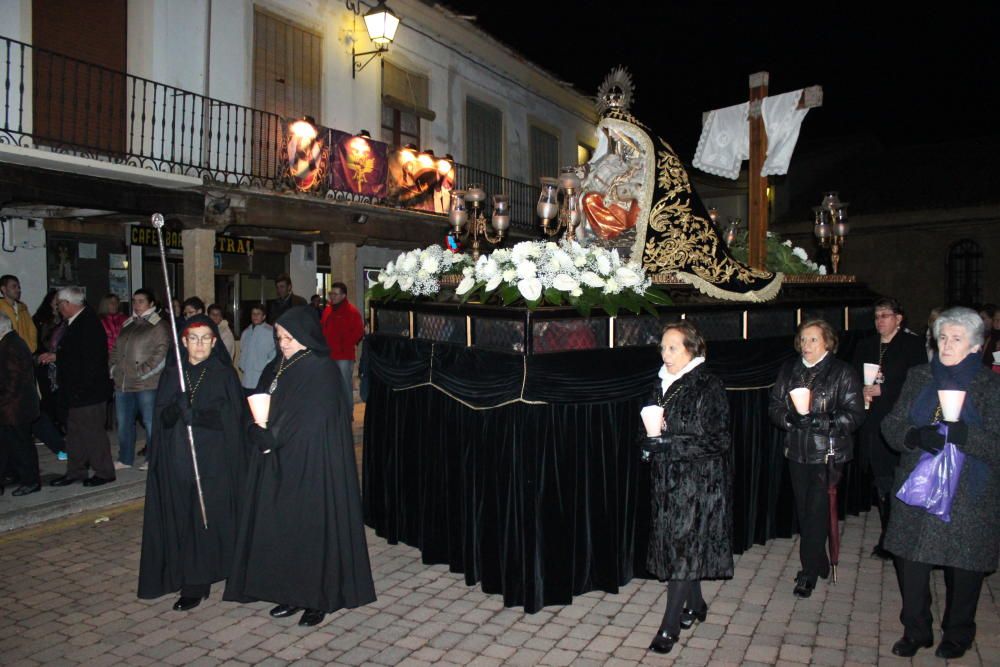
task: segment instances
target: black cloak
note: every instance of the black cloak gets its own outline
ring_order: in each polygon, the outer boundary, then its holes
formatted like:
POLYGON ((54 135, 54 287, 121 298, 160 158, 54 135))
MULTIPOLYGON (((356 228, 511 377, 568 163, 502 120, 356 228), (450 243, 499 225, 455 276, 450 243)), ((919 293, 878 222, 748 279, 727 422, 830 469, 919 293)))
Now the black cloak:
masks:
MULTIPOLYGON (((239 379, 233 367, 216 354, 195 366, 190 365, 185 349, 181 363, 190 381, 186 380, 188 399, 181 398, 175 364, 161 374, 155 404, 153 435, 150 446, 138 588, 138 597, 148 599, 177 591, 186 585, 212 584, 228 576, 235 546, 238 514, 248 461, 246 434, 249 412, 239 379), (177 406, 178 400, 189 400, 194 439, 209 528, 203 527, 186 427, 177 406)), ((197 316, 199 323, 211 328, 218 338, 218 330, 208 317, 197 316)), ((218 339, 215 348, 224 347, 218 339)))
POLYGON ((250 425, 253 451, 235 557, 223 599, 241 602, 262 600, 330 613, 367 604, 376 599, 365 537, 350 418, 344 411, 343 388, 338 369, 330 359, 318 320, 308 305, 287 310, 276 322, 308 349, 285 360, 280 355, 264 369, 257 389, 267 392, 275 379, 267 428, 250 425))

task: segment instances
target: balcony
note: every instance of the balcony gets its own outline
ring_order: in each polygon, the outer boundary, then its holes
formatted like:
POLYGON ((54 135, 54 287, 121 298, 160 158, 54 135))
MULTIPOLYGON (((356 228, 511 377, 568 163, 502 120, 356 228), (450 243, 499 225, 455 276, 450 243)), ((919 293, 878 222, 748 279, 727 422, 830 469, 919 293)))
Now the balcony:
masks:
MULTIPOLYGON (((160 174, 198 180, 201 184, 256 189, 280 193, 293 191, 285 177, 286 120, 276 114, 223 101, 41 49, 16 40, 0 37, 0 68, 4 85, 0 102, 0 144, 64 155, 111 165, 122 165, 160 174)), ((534 236, 537 228, 534 207, 539 192, 536 187, 456 163, 456 188, 479 182, 488 193, 506 193, 510 196, 512 231, 534 236)), ((322 188, 312 196, 322 199, 328 194, 322 188)))

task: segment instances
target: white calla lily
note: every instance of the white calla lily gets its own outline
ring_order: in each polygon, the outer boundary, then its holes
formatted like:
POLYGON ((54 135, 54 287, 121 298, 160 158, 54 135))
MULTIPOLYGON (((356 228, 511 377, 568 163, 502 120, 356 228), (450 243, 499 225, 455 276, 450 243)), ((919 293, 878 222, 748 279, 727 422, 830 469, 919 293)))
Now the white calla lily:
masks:
POLYGON ((556 289, 565 292, 572 292, 575 290, 579 289, 579 281, 566 274, 557 274, 552 282, 552 286, 556 289))
POLYGON ((541 298, 542 290, 542 284, 540 280, 536 278, 521 279, 517 284, 518 292, 524 297, 526 301, 536 301, 541 298))
POLYGON ((471 290, 475 286, 476 282, 474 278, 469 276, 465 276, 459 284, 456 289, 456 294, 460 296, 465 294, 471 290))

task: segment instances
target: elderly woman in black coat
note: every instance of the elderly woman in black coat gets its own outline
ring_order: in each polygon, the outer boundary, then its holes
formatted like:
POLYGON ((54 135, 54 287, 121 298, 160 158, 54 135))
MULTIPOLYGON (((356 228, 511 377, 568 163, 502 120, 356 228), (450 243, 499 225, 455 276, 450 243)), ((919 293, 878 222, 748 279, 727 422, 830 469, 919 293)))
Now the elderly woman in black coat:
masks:
POLYGON ((659 630, 649 648, 658 653, 668 653, 678 639, 679 631, 706 619, 707 605, 702 596, 700 580, 729 578, 733 576, 730 445, 728 402, 722 382, 704 369, 706 348, 704 340, 690 320, 667 325, 660 346, 663 363, 652 398, 665 411, 661 437, 647 439, 643 445, 644 455, 651 462, 651 519, 647 569, 662 581, 669 581, 667 603, 659 630))
POLYGON ((802 357, 790 359, 781 368, 769 398, 769 417, 778 428, 785 431, 784 448, 789 467, 800 533, 800 571, 796 574, 795 596, 805 598, 811 596, 818 578, 826 578, 831 570, 825 547, 828 536, 829 506, 828 486, 839 483, 843 464, 853 458, 853 435, 865 418, 861 379, 851 366, 835 357, 839 339, 825 320, 815 319, 800 323, 793 346, 802 357), (789 392, 798 388, 810 389, 808 411, 803 413, 795 408, 789 392))
POLYGON ((966 308, 953 308, 942 312, 933 327, 938 350, 931 362, 911 369, 894 409, 884 420, 881 428, 888 444, 902 453, 895 479, 895 489, 899 489, 925 453, 935 454, 944 446, 945 438, 939 431, 941 421, 947 428, 947 440, 966 455, 947 522, 918 507, 907 505, 895 497, 885 547, 897 556, 903 608, 901 614, 905 635, 891 648, 895 655, 908 657, 933 644, 929 583, 930 571, 936 566, 943 567, 947 592, 942 622, 943 636, 935 655, 951 660, 962 656, 976 637, 975 613, 985 574, 997 570, 1000 549, 1000 377, 982 366, 979 353, 984 337, 984 324, 976 312, 966 308), (965 390, 966 396, 957 422, 943 422, 937 392, 941 390, 965 390))

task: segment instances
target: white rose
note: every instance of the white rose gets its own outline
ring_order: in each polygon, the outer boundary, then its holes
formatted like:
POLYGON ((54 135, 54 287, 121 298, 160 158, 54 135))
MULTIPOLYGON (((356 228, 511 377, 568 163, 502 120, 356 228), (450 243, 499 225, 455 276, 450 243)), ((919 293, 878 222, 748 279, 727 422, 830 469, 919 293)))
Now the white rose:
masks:
POLYGON ((822 275, 827 275, 827 270, 825 265, 820 265, 819 268, 819 274, 822 275))
POLYGON ((611 262, 607 255, 603 254, 599 254, 596 258, 597 267, 600 274, 605 275, 610 275, 612 268, 611 262))
POLYGON ((498 288, 501 283, 503 279, 500 274, 497 274, 487 281, 485 288, 487 292, 491 292, 498 288))
POLYGON ((611 293, 617 293, 621 291, 621 287, 616 281, 614 277, 609 277, 605 283, 604 289, 604 293, 608 294, 611 293))
POLYGON ((476 282, 474 278, 470 276, 466 276, 459 284, 456 290, 456 295, 463 295, 470 291, 474 286, 476 282))
POLYGON ((414 281, 412 277, 408 276, 404 276, 399 279, 399 288, 403 291, 410 291, 413 285, 414 281))
POLYGON ((424 258, 421 266, 422 270, 429 274, 433 274, 437 272, 440 266, 438 261, 435 257, 429 256, 424 258))
POLYGON ((793 245, 791 240, 786 240, 782 243, 787 247, 792 247, 792 245, 793 245))
POLYGON ((524 242, 528 246, 526 249, 526 254, 528 257, 537 258, 541 256, 542 252, 542 248, 540 243, 533 242, 527 241, 529 242, 524 242))
POLYGON ((512 268, 508 268, 502 272, 501 276, 503 281, 509 283, 513 282, 518 277, 518 273, 516 269, 512 268))
POLYGON ((629 267, 620 267, 615 272, 615 278, 622 286, 628 288, 638 286, 641 282, 641 276, 629 267))
POLYGON ((579 289, 579 282, 567 274, 557 274, 553 280, 552 285, 554 288, 564 292, 570 292, 579 289))
POLYGON ((537 268, 535 263, 529 260, 519 263, 516 269, 517 277, 523 280, 536 277, 537 273, 537 268))
POLYGON ((414 254, 408 254, 402 262, 402 270, 408 272, 412 272, 417 268, 418 264, 418 257, 414 254))
POLYGON ((386 266, 384 272, 390 273, 394 273, 395 269, 395 265, 394 262, 390 261, 386 266))
POLYGON ((580 268, 584 267, 586 264, 586 257, 578 255, 574 258, 573 263, 575 267, 580 268))
POLYGON ((559 260, 554 257, 550 257, 545 265, 545 270, 551 273, 557 272, 560 268, 559 260))
POLYGON ((427 280, 430 276, 430 274, 422 269, 418 271, 416 275, 417 279, 422 281, 427 280))
POLYGON ((536 278, 529 278, 518 281, 517 286, 521 295, 528 301, 536 301, 541 297, 542 289, 542 284, 540 280, 536 278))
POLYGON ((792 250, 792 254, 799 258, 804 262, 808 260, 808 256, 806 252, 803 248, 799 247, 794 247, 792 250))
POLYGON ((584 271, 580 277, 580 281, 587 286, 598 288, 604 287, 605 283, 603 279, 595 273, 591 271, 584 271))
POLYGON ((578 297, 582 295, 582 289, 578 287, 570 292, 571 296, 576 297, 578 297))
POLYGON ((385 280, 382 281, 384 286, 387 289, 392 287, 396 284, 397 278, 395 275, 388 275, 384 274, 380 275, 380 280, 382 280, 382 276, 385 275, 385 280))

